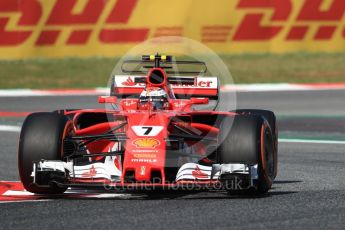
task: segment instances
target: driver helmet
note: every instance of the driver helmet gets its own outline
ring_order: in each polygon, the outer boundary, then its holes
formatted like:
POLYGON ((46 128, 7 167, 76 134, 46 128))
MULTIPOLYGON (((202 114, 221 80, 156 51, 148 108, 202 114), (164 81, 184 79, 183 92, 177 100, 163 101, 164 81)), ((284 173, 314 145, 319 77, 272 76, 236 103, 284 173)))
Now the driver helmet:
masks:
POLYGON ((162 88, 156 87, 147 87, 146 89, 141 92, 139 99, 139 109, 143 109, 147 110, 151 109, 152 110, 161 110, 168 109, 169 107, 168 97, 166 92, 162 88))

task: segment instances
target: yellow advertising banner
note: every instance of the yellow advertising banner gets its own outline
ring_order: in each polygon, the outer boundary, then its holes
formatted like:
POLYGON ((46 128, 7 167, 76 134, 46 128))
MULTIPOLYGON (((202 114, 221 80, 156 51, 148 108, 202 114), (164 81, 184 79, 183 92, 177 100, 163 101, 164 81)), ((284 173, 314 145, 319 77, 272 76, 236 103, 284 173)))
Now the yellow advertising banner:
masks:
POLYGON ((154 0, 7 0, 0 0, 0 59, 20 59, 42 57, 57 57, 74 56, 78 57, 99 56, 107 56, 112 57, 122 55, 132 47, 148 39, 163 36, 180 36, 189 38, 203 43, 218 53, 225 54, 265 52, 281 53, 298 51, 315 52, 345 52, 345 0, 187 0, 174 0, 170 1, 154 0))

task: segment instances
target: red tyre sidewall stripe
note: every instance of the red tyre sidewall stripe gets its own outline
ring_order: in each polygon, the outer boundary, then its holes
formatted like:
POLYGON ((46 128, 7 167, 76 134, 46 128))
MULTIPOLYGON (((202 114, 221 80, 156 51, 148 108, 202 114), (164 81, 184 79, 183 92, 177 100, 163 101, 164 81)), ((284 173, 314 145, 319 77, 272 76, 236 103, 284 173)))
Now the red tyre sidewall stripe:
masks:
POLYGON ((261 162, 262 168, 264 175, 263 175, 266 181, 268 181, 268 184, 270 188, 272 185, 272 181, 268 174, 268 169, 265 154, 265 140, 264 136, 265 130, 268 126, 266 122, 264 122, 264 123, 261 127, 261 142, 260 140, 261 148, 261 162))

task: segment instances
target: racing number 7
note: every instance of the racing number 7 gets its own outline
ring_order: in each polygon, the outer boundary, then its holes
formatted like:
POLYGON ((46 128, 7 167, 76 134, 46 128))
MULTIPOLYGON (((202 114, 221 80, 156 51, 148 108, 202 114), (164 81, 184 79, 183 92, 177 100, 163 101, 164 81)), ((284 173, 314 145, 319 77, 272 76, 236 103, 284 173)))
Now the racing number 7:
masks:
POLYGON ((142 129, 146 130, 144 133, 144 135, 149 135, 153 128, 154 127, 144 127, 143 125, 142 129))

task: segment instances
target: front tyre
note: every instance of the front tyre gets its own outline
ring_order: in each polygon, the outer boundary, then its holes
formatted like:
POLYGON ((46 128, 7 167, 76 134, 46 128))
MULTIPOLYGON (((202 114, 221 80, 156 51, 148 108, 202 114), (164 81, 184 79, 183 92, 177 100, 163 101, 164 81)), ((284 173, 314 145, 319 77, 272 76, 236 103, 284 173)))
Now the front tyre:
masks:
POLYGON ((60 113, 49 113, 44 112, 40 113, 34 113, 29 115, 25 120, 23 124, 20 136, 18 154, 18 165, 20 178, 26 190, 33 193, 44 194, 60 194, 66 191, 67 188, 62 188, 52 184, 47 187, 40 187, 34 184, 33 183, 33 178, 31 174, 33 170, 33 163, 42 159, 47 160, 62 160, 62 141, 65 134, 68 120, 67 117, 60 113))
POLYGON ((258 178, 255 182, 255 189, 251 188, 240 190, 229 191, 230 193, 237 194, 262 194, 267 192, 271 188, 273 179, 274 179, 272 171, 274 162, 274 144, 272 131, 267 121, 260 116, 238 115, 234 117, 226 117, 222 122, 220 129, 220 134, 219 139, 221 142, 217 152, 218 157, 218 161, 222 164, 241 163, 249 165, 258 165, 258 178))
POLYGON ((268 110, 254 109, 241 109, 232 111, 237 113, 241 115, 251 115, 260 116, 264 118, 268 123, 271 129, 273 137, 274 147, 274 166, 271 177, 276 178, 278 169, 278 130, 276 117, 274 113, 274 112, 268 110))

